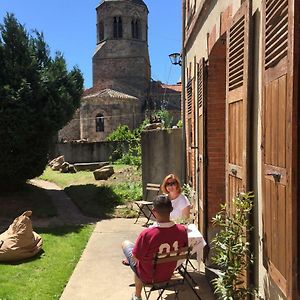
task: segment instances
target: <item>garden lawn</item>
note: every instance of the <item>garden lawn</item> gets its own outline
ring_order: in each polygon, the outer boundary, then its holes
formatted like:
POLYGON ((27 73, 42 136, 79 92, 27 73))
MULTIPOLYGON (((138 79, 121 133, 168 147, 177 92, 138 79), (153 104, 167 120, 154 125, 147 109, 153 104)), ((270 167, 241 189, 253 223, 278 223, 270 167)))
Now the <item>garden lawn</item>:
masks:
POLYGON ((142 199, 142 193, 141 172, 133 166, 123 165, 114 165, 115 173, 107 180, 103 180, 97 181, 94 179, 93 172, 87 171, 81 171, 74 174, 68 173, 62 173, 52 170, 48 167, 40 177, 41 179, 53 182, 60 186, 85 215, 89 216, 102 218, 117 217, 136 217, 136 210, 131 209, 133 201, 140 200, 142 199))
POLYGON ((82 253, 95 225, 87 225, 85 226, 73 226, 60 228, 34 229, 43 237, 43 248, 44 252, 39 257, 16 264, 0 264, 0 300, 50 300, 59 299, 82 253))

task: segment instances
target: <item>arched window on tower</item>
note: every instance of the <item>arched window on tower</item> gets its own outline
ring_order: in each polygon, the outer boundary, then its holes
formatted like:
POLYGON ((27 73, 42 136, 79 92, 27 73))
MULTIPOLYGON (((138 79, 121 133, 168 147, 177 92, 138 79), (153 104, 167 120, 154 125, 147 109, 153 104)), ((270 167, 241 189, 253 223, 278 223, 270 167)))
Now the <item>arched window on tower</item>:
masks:
POLYGON ((113 37, 116 38, 122 38, 123 34, 122 25, 122 19, 119 15, 118 17, 114 17, 113 20, 113 37))
POLYGON ((131 22, 131 28, 132 34, 132 38, 137 39, 141 38, 140 37, 140 23, 138 19, 133 19, 131 22))
POLYGON ((100 21, 98 25, 99 42, 103 40, 104 40, 104 25, 103 21, 100 21))
POLYGON ((104 132, 104 118, 103 114, 100 113, 96 115, 95 124, 96 122, 96 132, 104 132))

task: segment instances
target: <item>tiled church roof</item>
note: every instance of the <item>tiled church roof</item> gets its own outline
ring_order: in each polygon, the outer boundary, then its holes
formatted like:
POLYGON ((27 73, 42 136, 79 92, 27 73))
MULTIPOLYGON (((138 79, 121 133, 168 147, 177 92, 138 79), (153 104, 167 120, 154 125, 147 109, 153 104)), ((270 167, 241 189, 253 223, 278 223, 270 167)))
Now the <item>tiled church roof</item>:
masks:
POLYGON ((94 93, 89 94, 83 97, 83 99, 94 98, 94 97, 103 98, 124 99, 122 100, 130 99, 134 100, 138 100, 139 99, 133 96, 115 90, 109 89, 108 88, 94 93))
POLYGON ((147 7, 143 0, 102 0, 100 4, 102 4, 104 2, 120 1, 125 1, 140 5, 142 5, 146 7, 147 7))

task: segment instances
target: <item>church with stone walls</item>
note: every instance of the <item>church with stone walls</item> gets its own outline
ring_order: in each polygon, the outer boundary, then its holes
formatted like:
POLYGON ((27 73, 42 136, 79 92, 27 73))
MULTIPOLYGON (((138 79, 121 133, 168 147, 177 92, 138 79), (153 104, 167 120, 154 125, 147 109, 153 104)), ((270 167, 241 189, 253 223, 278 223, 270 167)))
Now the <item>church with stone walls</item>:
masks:
MULTIPOLYGON (((148 47, 148 9, 143 0, 102 0, 96 9, 97 21, 97 45, 92 59, 93 77, 93 86, 84 91, 80 106, 73 118, 58 134, 58 141, 84 140, 90 142, 102 141, 121 124, 128 126, 131 130, 139 126, 144 118, 144 113, 151 91, 151 71, 148 47)), ((180 111, 180 92, 177 93, 178 111, 180 111)))

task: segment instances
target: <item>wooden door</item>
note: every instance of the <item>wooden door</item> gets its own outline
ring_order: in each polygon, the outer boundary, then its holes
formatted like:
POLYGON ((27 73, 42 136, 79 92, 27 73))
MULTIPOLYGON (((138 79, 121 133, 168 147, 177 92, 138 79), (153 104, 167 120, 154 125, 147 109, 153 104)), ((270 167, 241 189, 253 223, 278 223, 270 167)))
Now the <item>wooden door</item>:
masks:
POLYGON ((294 42, 298 43, 299 37, 299 21, 295 24, 295 15, 300 11, 295 9, 296 0, 268 0, 263 2, 264 6, 263 15, 263 94, 262 117, 262 160, 263 212, 263 231, 264 263, 270 276, 288 299, 296 299, 297 247, 297 224, 296 220, 297 214, 296 189, 297 185, 296 176, 296 171, 297 117, 297 103, 298 99, 297 90, 299 84, 298 79, 298 67, 299 45, 295 48, 294 42))
POLYGON ((227 33, 226 66, 226 164, 225 168, 226 184, 226 201, 230 210, 234 210, 231 206, 231 199, 239 192, 248 190, 248 160, 249 116, 249 79, 250 57, 249 53, 251 48, 250 40, 251 0, 245 0, 233 18, 227 33))
POLYGON ((197 111, 198 124, 197 135, 198 135, 196 147, 198 151, 198 155, 197 157, 198 161, 197 170, 197 190, 198 202, 199 224, 199 228, 201 232, 205 237, 206 233, 206 221, 204 212, 205 210, 205 200, 206 173, 205 170, 206 170, 205 141, 206 132, 205 127, 206 96, 206 70, 205 59, 202 57, 197 65, 197 111))

